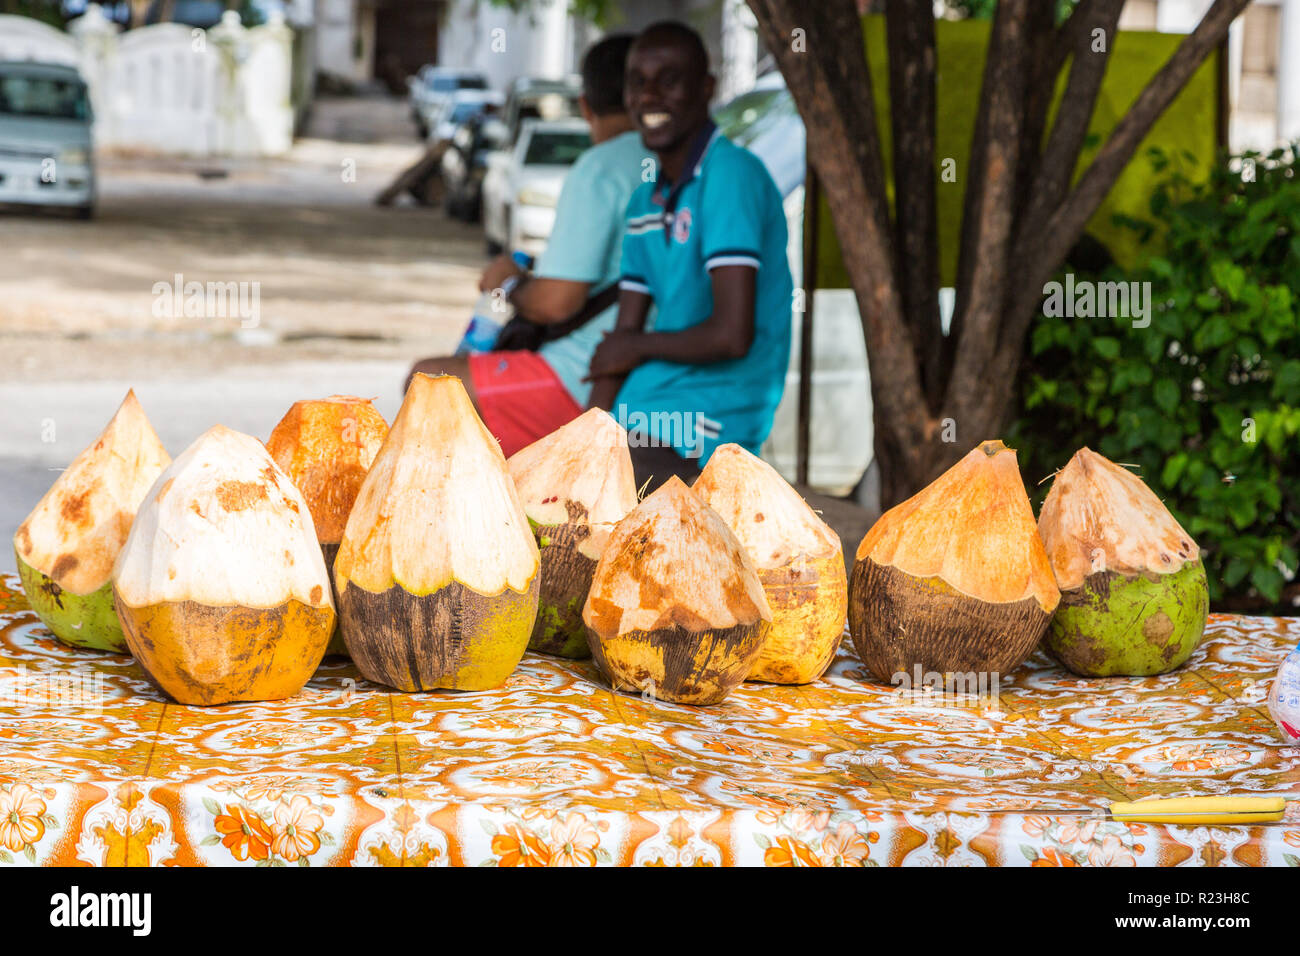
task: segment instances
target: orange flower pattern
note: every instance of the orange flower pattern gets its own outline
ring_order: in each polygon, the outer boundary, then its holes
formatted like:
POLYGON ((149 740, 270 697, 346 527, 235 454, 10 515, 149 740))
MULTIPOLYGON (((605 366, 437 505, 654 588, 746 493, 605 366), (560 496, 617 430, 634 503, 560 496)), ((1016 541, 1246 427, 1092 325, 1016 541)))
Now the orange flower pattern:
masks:
POLYGON ((1212 616, 1205 642, 1185 668, 1157 678, 1086 681, 1066 673, 1040 654, 1001 681, 997 700, 909 697, 867 681, 848 641, 824 678, 808 687, 745 684, 717 708, 690 708, 610 691, 591 664, 528 654, 505 687, 492 692, 401 694, 364 682, 349 662, 328 658, 304 691, 292 700, 211 708, 185 708, 165 700, 131 658, 76 650, 53 640, 27 608, 14 577, 0 574, 0 865, 489 866, 1138 866, 1188 864, 1300 866, 1300 802, 1282 827, 1187 827, 1117 823, 1096 812, 1115 799, 1203 794, 1293 794, 1300 791, 1300 748, 1282 741, 1260 704, 1278 665, 1300 638, 1300 620, 1212 616), (73 678, 103 691, 92 712, 73 709, 53 690, 73 678))

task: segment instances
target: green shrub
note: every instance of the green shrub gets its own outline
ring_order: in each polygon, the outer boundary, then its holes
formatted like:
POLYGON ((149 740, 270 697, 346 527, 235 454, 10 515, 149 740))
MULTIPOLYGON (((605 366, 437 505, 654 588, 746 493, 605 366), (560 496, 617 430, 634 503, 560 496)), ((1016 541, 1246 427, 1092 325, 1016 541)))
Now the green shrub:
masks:
MULTIPOLYGON (((1136 329, 1130 316, 1103 318, 1038 318, 1032 328, 1021 378, 1019 418, 1012 429, 1030 485, 1061 467, 1075 449, 1085 444, 1115 461, 1134 466, 1203 549, 1213 601, 1220 607, 1274 609, 1287 591, 1285 610, 1295 613, 1296 576, 1300 544, 1300 166, 1295 148, 1263 157, 1251 153, 1237 161, 1254 165, 1253 182, 1222 165, 1201 185, 1194 184, 1169 157, 1156 152, 1152 158, 1164 177, 1151 202, 1152 222, 1131 224, 1152 231, 1164 250, 1137 272, 1122 274, 1112 267, 1099 274, 1075 275, 1074 280, 1151 282, 1150 327, 1136 329)), ((1040 500, 1049 484, 1036 487, 1040 500)))

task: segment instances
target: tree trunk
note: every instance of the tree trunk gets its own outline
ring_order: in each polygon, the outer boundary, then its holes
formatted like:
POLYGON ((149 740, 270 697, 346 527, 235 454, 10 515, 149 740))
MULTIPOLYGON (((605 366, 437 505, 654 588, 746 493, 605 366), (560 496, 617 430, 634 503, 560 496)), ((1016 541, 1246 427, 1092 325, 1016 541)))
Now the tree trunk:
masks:
POLYGON ((1202 22, 1149 83, 1073 187, 1074 170, 1104 75, 1121 0, 1082 0, 1061 28, 1050 24, 1047 0, 999 0, 994 17, 970 156, 963 170, 966 182, 955 312, 946 340, 937 322, 938 246, 935 226, 934 123, 935 44, 930 5, 919 0, 885 0, 896 188, 895 209, 890 210, 870 77, 856 0, 747 0, 805 123, 808 161, 821 182, 860 312, 871 378, 876 453, 886 509, 914 494, 981 440, 998 437, 1010 409, 1025 336, 1041 302, 1041 292, 1153 124, 1216 45, 1249 0, 1215 0, 1202 22), (1071 62, 1067 91, 1049 130, 1046 121, 1056 77, 1071 62), (1106 38, 1105 52, 1092 51, 1097 29, 1106 38))

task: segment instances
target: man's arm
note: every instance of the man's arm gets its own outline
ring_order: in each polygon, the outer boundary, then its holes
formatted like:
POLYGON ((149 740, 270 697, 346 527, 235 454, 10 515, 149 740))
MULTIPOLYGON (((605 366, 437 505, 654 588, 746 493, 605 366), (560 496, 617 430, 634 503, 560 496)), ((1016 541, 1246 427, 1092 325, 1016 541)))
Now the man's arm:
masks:
MULTIPOLYGON (((605 342, 614 335, 642 336, 652 299, 647 293, 621 286, 619 293, 618 311, 614 329, 606 335, 605 342)), ((596 356, 600 354, 603 343, 593 356, 592 369, 585 381, 593 382, 588 406, 611 410, 618 393, 628 373, 599 375, 595 371, 596 356)))
POLYGON ((748 353, 755 337, 756 269, 748 265, 716 266, 710 273, 714 305, 714 311, 708 319, 690 328, 675 332, 641 332, 649 302, 649 297, 624 290, 620 297, 620 321, 596 349, 591 364, 590 378, 624 376, 642 362, 654 359, 690 364, 706 364, 740 358, 748 353), (640 327, 635 328, 623 326, 623 296, 639 295, 644 301, 640 327))
POLYGON ((535 323, 545 325, 563 322, 578 312, 587 301, 592 284, 579 281, 527 276, 509 256, 502 255, 488 264, 480 278, 480 292, 498 288, 511 276, 521 277, 508 300, 522 316, 535 323))

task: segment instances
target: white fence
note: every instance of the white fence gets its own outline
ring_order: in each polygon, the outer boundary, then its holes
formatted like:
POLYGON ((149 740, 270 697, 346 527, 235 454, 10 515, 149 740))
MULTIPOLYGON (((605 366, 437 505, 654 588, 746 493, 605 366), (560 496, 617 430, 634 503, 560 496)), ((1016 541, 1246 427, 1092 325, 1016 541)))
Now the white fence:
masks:
POLYGON ((95 140, 98 148, 198 156, 249 156, 282 154, 291 146, 294 118, 291 102, 292 32, 280 19, 247 30, 240 24, 238 14, 228 11, 219 25, 207 31, 168 22, 121 33, 92 3, 86 15, 70 23, 68 34, 29 18, 0 15, 0 60, 27 60, 76 64, 87 82, 95 115, 95 140))

